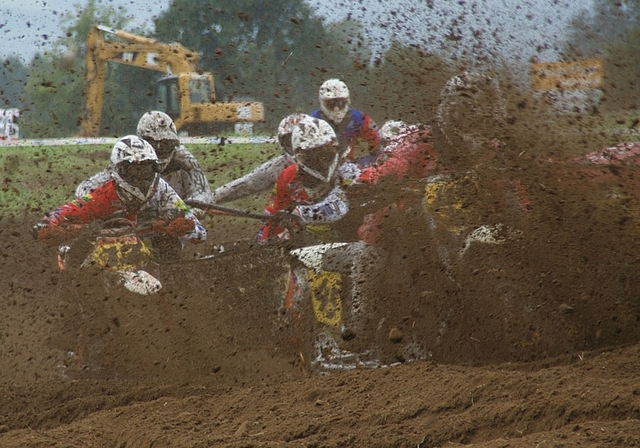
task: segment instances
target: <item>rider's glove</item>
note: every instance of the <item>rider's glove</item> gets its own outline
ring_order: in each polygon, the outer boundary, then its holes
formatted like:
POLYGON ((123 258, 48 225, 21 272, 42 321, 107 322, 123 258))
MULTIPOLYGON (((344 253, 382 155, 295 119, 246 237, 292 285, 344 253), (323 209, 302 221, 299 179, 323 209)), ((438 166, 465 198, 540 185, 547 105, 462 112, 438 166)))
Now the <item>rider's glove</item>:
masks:
POLYGON ((195 227, 195 222, 192 220, 184 218, 177 218, 168 223, 162 220, 158 220, 154 221, 151 225, 151 230, 156 233, 160 234, 164 234, 177 237, 183 236, 191 232, 195 227))
POLYGON ((277 212, 269 218, 272 222, 274 224, 280 227, 292 230, 297 230, 300 226, 300 217, 295 211, 291 212, 283 210, 277 212))
POLYGON ((207 216, 207 212, 204 210, 200 208, 194 207, 190 207, 191 210, 198 219, 202 219, 206 217, 207 216))
POLYGON ((39 223, 32 227, 32 235, 37 239, 49 245, 58 245, 77 236, 81 233, 83 226, 78 224, 64 224, 56 226, 51 226, 44 223, 39 223))
POLYGON ((157 220, 152 222, 151 221, 149 230, 152 232, 160 234, 164 234, 166 231, 166 227, 167 225, 165 221, 161 220, 157 220))
POLYGON ((170 222, 167 228, 167 234, 175 237, 183 236, 193 231, 195 227, 195 223, 193 220, 185 218, 177 218, 170 222))
POLYGON ((376 167, 368 167, 361 171, 360 175, 357 180, 358 182, 372 184, 376 182, 378 177, 378 173, 376 167))
POLYGON ((39 239, 41 231, 48 227, 48 224, 41 222, 37 223, 31 227, 31 234, 34 239, 39 239))

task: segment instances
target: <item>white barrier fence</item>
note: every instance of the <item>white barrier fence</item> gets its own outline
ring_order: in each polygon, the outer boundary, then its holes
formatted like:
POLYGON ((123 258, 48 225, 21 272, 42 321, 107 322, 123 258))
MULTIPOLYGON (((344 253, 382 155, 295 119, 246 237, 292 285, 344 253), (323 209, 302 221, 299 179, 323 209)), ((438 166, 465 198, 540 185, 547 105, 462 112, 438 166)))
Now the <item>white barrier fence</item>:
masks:
MULTIPOLYGON (((6 140, 0 140, 0 147, 5 146, 46 146, 89 145, 112 145, 116 142, 117 138, 83 138, 75 137, 73 138, 47 139, 28 139, 6 140)), ((236 144, 244 144, 251 143, 255 144, 268 143, 277 143, 276 137, 270 137, 252 136, 250 137, 234 136, 228 137, 182 137, 180 140, 182 144, 196 144, 213 145, 236 144)))

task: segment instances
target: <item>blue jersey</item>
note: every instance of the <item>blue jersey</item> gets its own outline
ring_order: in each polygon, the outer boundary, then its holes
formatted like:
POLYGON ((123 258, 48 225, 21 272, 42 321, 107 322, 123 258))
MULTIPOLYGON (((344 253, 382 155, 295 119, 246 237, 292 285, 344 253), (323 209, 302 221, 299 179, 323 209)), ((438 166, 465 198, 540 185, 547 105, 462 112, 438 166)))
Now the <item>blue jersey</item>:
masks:
POLYGON ((350 107, 342 122, 336 125, 319 109, 312 112, 309 115, 315 118, 323 119, 332 126, 337 136, 340 150, 342 154, 346 153, 349 160, 353 160, 355 145, 358 139, 364 139, 369 145, 369 152, 372 154, 377 154, 379 150, 380 139, 378 128, 368 115, 359 110, 350 107))

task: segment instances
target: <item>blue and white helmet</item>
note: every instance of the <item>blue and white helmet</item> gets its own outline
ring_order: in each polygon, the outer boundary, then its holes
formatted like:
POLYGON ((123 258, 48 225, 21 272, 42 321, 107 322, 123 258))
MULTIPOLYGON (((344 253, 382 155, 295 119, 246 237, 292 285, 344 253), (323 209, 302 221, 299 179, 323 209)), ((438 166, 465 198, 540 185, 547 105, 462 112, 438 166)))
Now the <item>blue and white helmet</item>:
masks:
POLYGON ((329 79, 320 86, 319 93, 319 99, 321 111, 334 123, 337 124, 341 123, 349 110, 350 102, 350 96, 349 89, 343 81, 336 79, 329 79))

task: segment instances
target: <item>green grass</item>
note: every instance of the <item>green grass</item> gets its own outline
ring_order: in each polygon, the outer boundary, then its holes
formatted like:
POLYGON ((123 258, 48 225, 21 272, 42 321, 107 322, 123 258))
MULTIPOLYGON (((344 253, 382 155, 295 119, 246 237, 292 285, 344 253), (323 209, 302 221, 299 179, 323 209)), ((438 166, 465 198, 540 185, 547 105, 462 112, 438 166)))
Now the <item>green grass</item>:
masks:
MULTIPOLYGON (((111 145, 79 145, 50 147, 37 146, 31 147, 0 147, 0 217, 34 216, 41 215, 72 199, 77 185, 86 178, 107 167, 111 145)), ((277 144, 227 144, 225 145, 185 145, 198 160, 207 175, 212 189, 246 173, 259 164, 278 154, 279 150, 277 144)), ((250 199, 242 205, 246 207, 253 206, 259 207, 265 203, 258 204, 250 199)))
POLYGON ((640 122, 639 120, 640 116, 635 111, 629 113, 609 114, 605 115, 601 123, 602 128, 607 130, 610 133, 619 133, 629 135, 629 140, 638 141, 640 132, 640 122))
MULTIPOLYGON (((52 147, 36 146, 0 146, 0 217, 19 216, 39 216, 72 199, 76 186, 83 180, 107 166, 112 145, 69 145, 52 147)), ((538 144, 558 158, 560 154, 568 158, 611 145, 618 141, 640 141, 640 133, 626 132, 633 128, 640 129, 640 124, 635 124, 636 116, 632 114, 608 115, 601 117, 582 118, 570 117, 556 117, 553 124, 560 131, 556 133, 549 132, 541 133, 534 123, 534 137, 538 144)), ((189 144, 185 145, 195 156, 203 168, 213 189, 248 172, 256 166, 280 153, 276 143, 261 144, 189 144)), ((265 203, 265 194, 229 203, 233 207, 261 211, 265 203)), ((530 123, 526 120, 518 121, 524 123, 530 123)))

